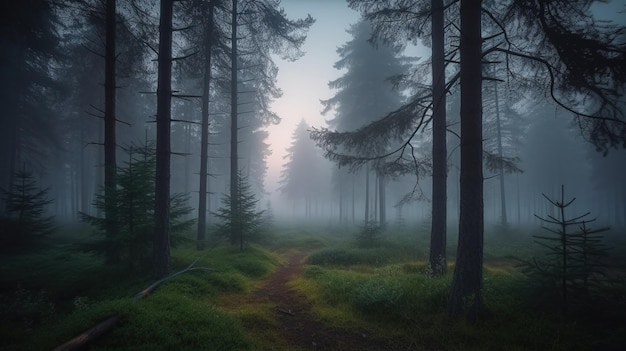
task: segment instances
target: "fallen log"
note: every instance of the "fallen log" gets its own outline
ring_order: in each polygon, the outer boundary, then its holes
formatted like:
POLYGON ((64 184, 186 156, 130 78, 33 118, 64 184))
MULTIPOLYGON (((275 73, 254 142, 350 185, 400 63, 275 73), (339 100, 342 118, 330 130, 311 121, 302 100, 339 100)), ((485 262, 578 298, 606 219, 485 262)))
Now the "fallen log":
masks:
POLYGON ((197 261, 196 259, 194 262, 193 262, 186 268, 185 269, 170 275, 155 282, 138 293, 134 296, 134 299, 137 300, 141 299, 145 297, 154 291, 158 286, 164 282, 184 273, 190 271, 197 261))
MULTIPOLYGON (((68 351, 79 350, 111 330, 116 326, 120 318, 116 315, 112 315, 107 318, 93 327, 89 329, 67 342, 53 349, 53 351, 68 351)), ((140 300, 152 293, 159 285, 175 277, 187 272, 194 270, 204 270, 217 271, 213 269, 202 267, 194 267, 196 260, 183 270, 172 274, 155 282, 133 296, 135 300, 140 300)))
POLYGON ((53 349, 53 351, 67 351, 78 350, 83 347, 88 343, 96 339, 107 332, 111 330, 116 325, 119 320, 119 317, 114 315, 109 317, 88 330, 84 332, 67 342, 53 349))

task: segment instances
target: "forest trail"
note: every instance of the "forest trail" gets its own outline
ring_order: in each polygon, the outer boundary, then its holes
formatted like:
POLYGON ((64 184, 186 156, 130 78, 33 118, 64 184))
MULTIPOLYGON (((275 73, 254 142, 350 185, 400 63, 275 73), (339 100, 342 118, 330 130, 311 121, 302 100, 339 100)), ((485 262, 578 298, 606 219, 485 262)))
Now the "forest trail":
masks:
MULTIPOLYGON (((255 304, 268 306, 272 310, 268 313, 276 323, 272 325, 264 325, 263 328, 276 328, 266 332, 279 336, 291 350, 390 350, 390 345, 382 345, 379 340, 371 340, 365 335, 356 331, 333 328, 318 320, 312 313, 312 304, 303 296, 289 288, 288 284, 291 279, 303 273, 306 253, 299 251, 288 254, 285 265, 278 268, 259 289, 234 301, 228 303, 231 307, 255 304)), ((244 322, 244 327, 252 329, 260 327, 252 325, 244 322)))

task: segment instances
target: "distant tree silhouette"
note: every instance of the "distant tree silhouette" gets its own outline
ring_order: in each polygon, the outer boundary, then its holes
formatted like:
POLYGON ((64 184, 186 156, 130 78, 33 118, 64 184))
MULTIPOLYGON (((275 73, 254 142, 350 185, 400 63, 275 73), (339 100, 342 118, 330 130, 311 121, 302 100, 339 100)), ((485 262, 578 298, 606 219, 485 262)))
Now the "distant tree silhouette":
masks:
POLYGON ((6 190, 2 189, 2 198, 6 205, 6 209, 0 217, 0 240, 4 249, 24 246, 33 244, 37 240, 51 233, 54 229, 54 216, 45 216, 46 206, 53 201, 47 197, 49 189, 41 189, 34 178, 33 174, 29 172, 24 168, 16 173, 13 178, 14 180, 12 186, 6 190))
POLYGON ((320 178, 320 170, 323 166, 322 164, 323 160, 319 151, 315 146, 315 143, 310 139, 307 123, 302 119, 293 132, 292 142, 291 146, 287 149, 288 154, 284 157, 288 160, 284 165, 281 173, 280 188, 281 193, 294 201, 294 208, 296 200, 305 200, 306 215, 310 217, 311 202, 313 196, 323 190, 323 182, 320 178))
MULTIPOLYGON (((351 26, 348 32, 354 37, 337 50, 340 60, 335 63, 334 67, 338 69, 346 69, 345 74, 339 78, 329 82, 329 86, 337 90, 334 96, 321 102, 324 106, 323 115, 333 110, 336 116, 328 122, 330 128, 343 132, 351 132, 377 119, 401 105, 402 98, 399 92, 394 89, 394 81, 407 71, 406 58, 398 56, 396 47, 381 45, 376 48, 368 42, 372 32, 371 24, 363 19, 351 26)), ((368 180, 368 174, 370 167, 376 169, 381 189, 384 188, 384 172, 378 169, 378 164, 366 165, 365 176, 366 180, 365 187, 365 221, 369 221, 368 199, 370 186, 368 180)), ((372 144, 368 150, 359 150, 358 156, 366 159, 377 153, 381 153, 389 147, 389 142, 385 141, 381 143, 372 144)), ((340 167, 347 165, 333 156, 335 151, 341 152, 341 149, 333 149, 332 152, 326 152, 326 156, 337 163, 340 167)), ((384 189, 380 196, 382 214, 384 215, 384 189)), ((345 177, 338 176, 334 178, 345 182, 345 177)), ((316 136, 319 132, 313 132, 313 138, 319 140, 316 136)))
MULTIPOLYGON (((53 3, 46 0, 26 0, 24 1, 0 1, 0 80, 3 84, 0 90, 0 103, 2 107, 0 136, 0 187, 7 189, 13 184, 13 178, 25 162, 36 172, 44 171, 45 163, 51 152, 62 150, 58 135, 57 113, 53 110, 54 102, 60 99, 65 88, 51 67, 57 67, 63 58, 57 29, 59 24, 53 3)), ((0 207, 7 205, 0 202, 0 207)))

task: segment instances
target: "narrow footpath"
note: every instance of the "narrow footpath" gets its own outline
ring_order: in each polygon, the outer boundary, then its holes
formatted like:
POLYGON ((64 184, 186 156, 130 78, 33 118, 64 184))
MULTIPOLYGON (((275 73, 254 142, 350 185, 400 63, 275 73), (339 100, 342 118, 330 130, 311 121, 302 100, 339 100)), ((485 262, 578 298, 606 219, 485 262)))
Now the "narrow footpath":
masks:
POLYGON ((288 283, 292 278, 302 274, 304 267, 303 261, 307 253, 299 252, 294 252, 287 257, 287 263, 278 269, 261 288, 246 296, 240 303, 268 303, 274 307, 272 313, 281 331, 276 334, 281 335, 289 346, 301 350, 391 350, 390 345, 384 345, 377 341, 368 339, 367 335, 354 331, 332 328, 317 320, 311 313, 312 306, 304 297, 288 287, 288 283))

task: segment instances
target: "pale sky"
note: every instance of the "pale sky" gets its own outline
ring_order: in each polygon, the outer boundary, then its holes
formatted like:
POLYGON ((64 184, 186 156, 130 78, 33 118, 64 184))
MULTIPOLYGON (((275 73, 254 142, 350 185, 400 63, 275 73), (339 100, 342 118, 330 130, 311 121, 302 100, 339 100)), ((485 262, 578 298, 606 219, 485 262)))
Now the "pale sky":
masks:
POLYGON ((305 43, 301 49, 307 54, 295 62, 288 62, 275 58, 279 67, 278 80, 278 86, 283 92, 283 96, 272 103, 272 109, 283 119, 279 125, 267 128, 270 134, 268 139, 272 153, 268 160, 268 171, 266 183, 266 190, 271 192, 276 189, 282 166, 287 161, 283 159, 292 140, 292 133, 299 122, 303 117, 308 125, 318 127, 325 126, 325 121, 333 116, 322 116, 321 112, 323 108, 319 100, 331 98, 335 93, 328 88, 328 82, 339 77, 343 73, 333 68, 333 64, 340 59, 335 50, 352 38, 346 31, 350 25, 357 22, 359 18, 359 14, 349 8, 344 0, 285 0, 280 3, 290 19, 303 18, 308 14, 317 20, 310 29, 305 43))

